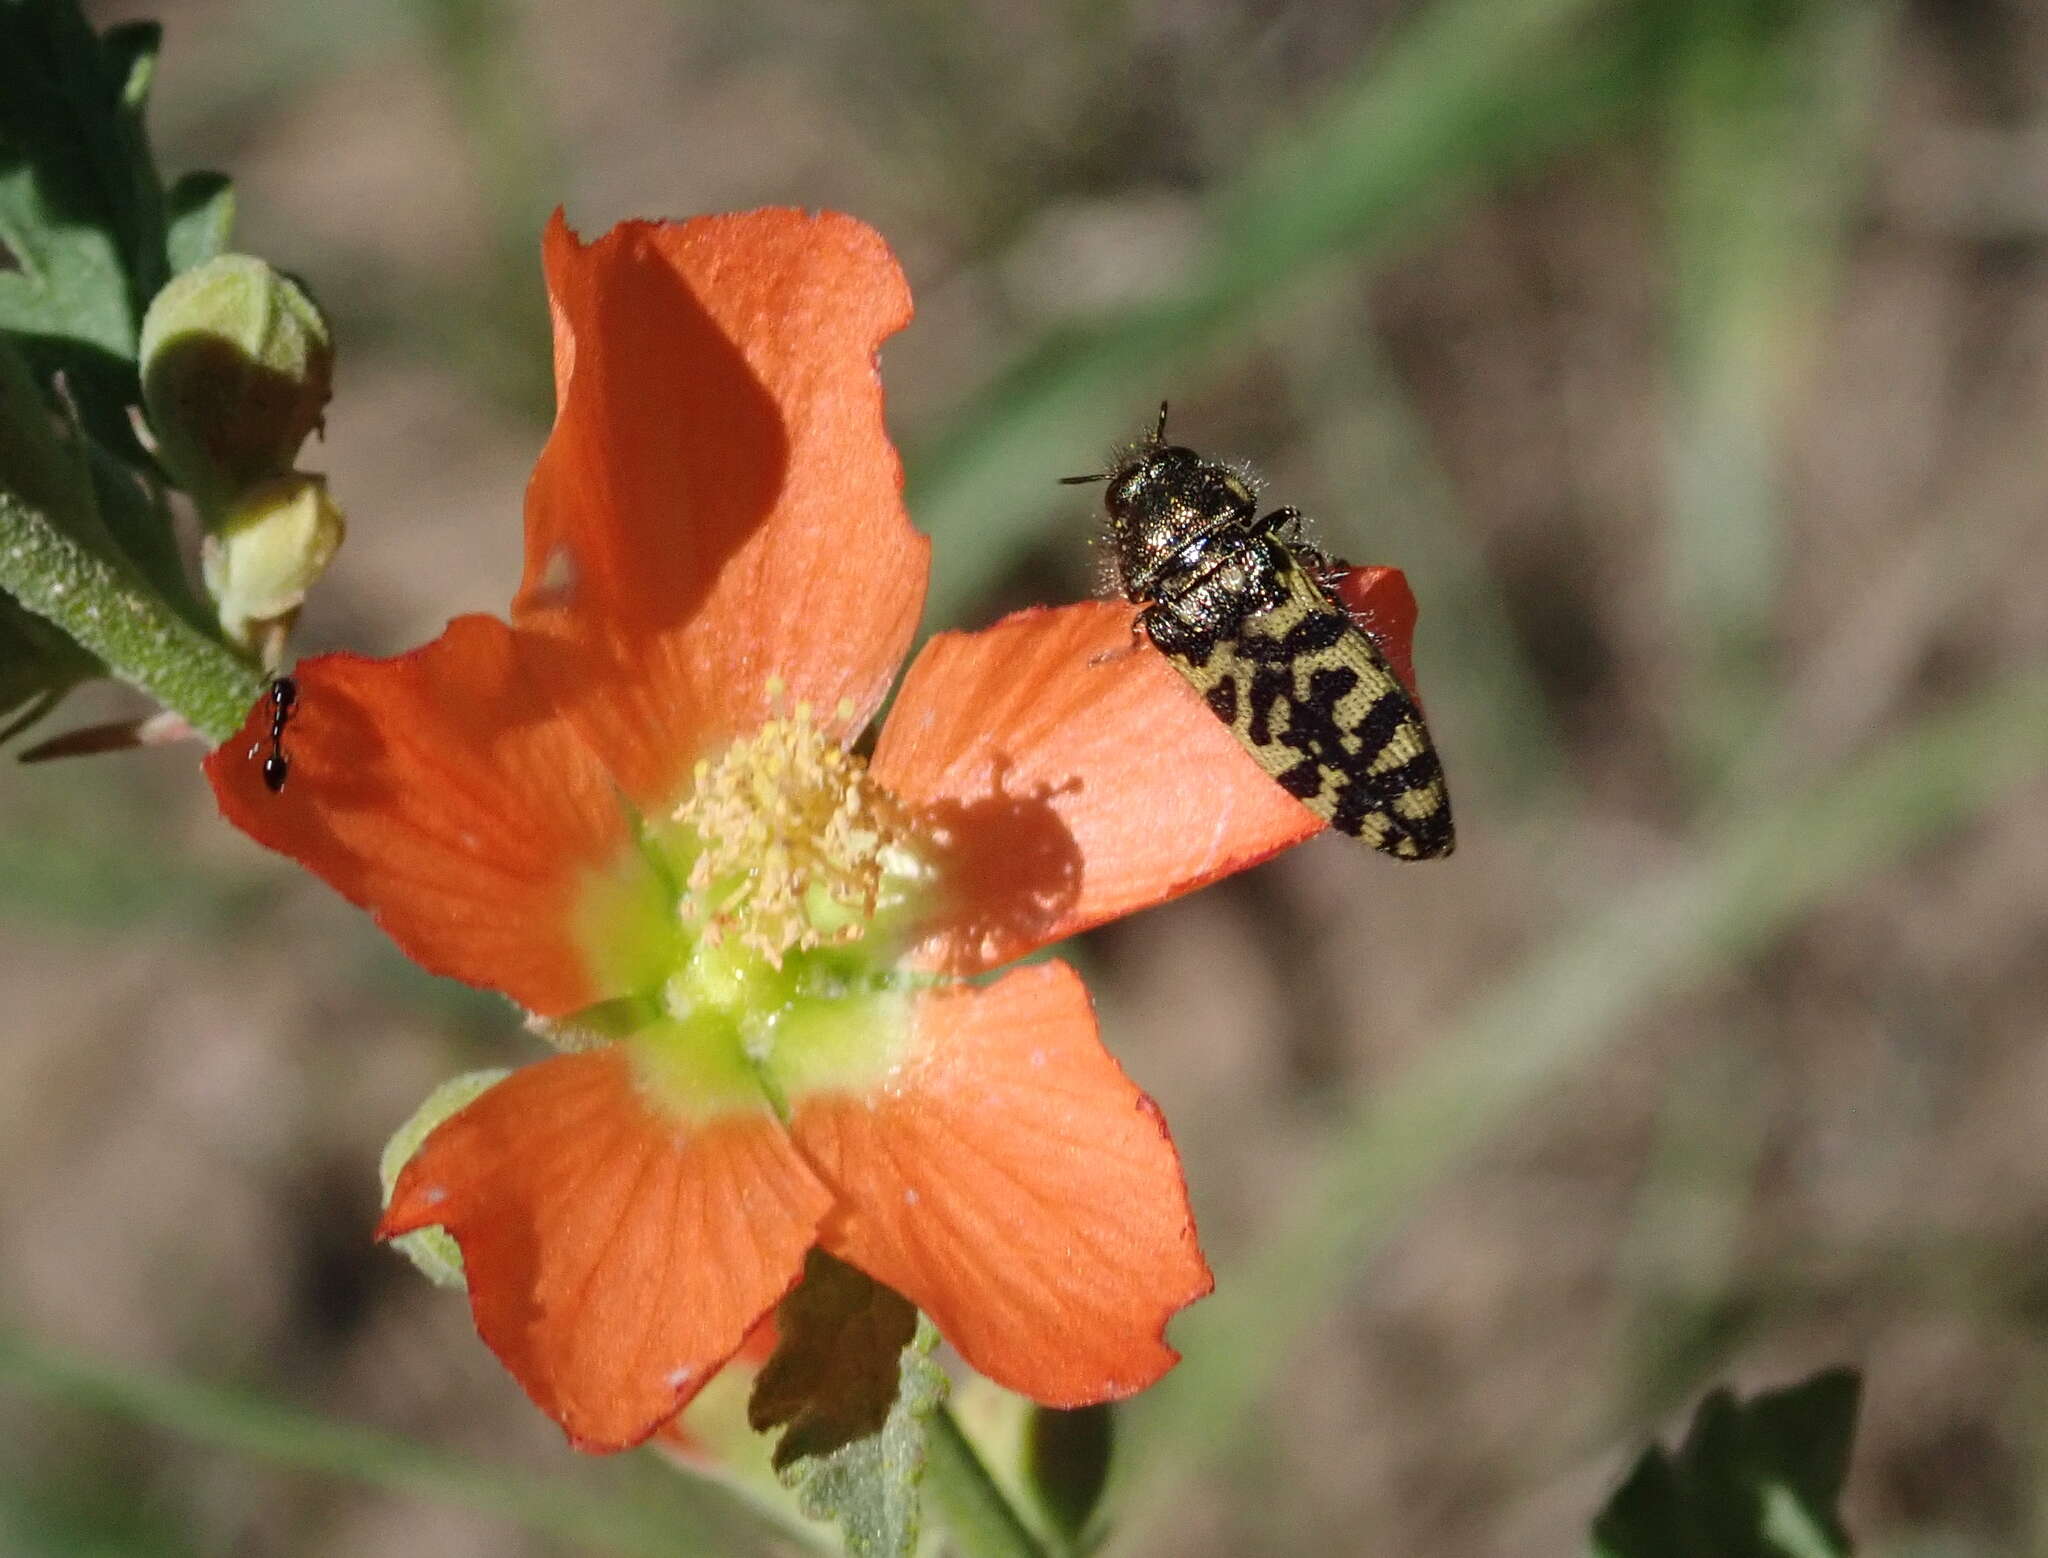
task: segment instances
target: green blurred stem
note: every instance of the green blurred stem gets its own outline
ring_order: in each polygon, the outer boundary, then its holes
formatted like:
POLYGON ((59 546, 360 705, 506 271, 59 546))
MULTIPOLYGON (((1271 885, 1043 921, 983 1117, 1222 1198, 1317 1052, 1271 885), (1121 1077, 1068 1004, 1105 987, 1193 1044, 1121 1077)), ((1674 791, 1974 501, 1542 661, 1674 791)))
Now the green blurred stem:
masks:
MULTIPOLYGON (((821 1551, 815 1532, 750 1503, 746 1515, 710 1517, 669 1498, 654 1502, 571 1485, 566 1478, 537 1476, 529 1470, 501 1470, 389 1435, 296 1411, 235 1391, 113 1366, 43 1345, 0 1326, 0 1384, 68 1406, 103 1412, 183 1436, 189 1440, 303 1470, 356 1480, 393 1493, 414 1495, 481 1511, 581 1548, 644 1558, 674 1558, 683 1553, 728 1551, 742 1519, 758 1533, 767 1525, 786 1546, 808 1551, 821 1551)), ((726 1501, 724 1491, 693 1482, 693 1498, 726 1501)))
POLYGON ((8 489, 0 488, 0 587, 99 657, 114 675, 145 692, 211 742, 223 741, 235 731, 262 689, 261 675, 220 643, 204 635, 129 571, 65 532, 50 516, 8 489))
POLYGON ((1785 572, 1786 458, 1801 394, 1809 382, 1872 157, 1871 129, 1883 96, 1900 7, 1861 0, 1817 0, 1798 6, 1730 2, 1686 7, 1673 25, 1676 61, 1669 90, 1667 184, 1671 327, 1667 426, 1668 572, 1674 634, 1685 650, 1688 680, 1680 736, 1702 781, 1716 780, 1754 744, 1754 710, 1771 685, 1779 586, 1785 572))
POLYGON ((1058 1558, 1027 1529, 966 1438, 949 1407, 941 1405, 930 1420, 927 1458, 926 1488, 952 1548, 966 1558, 1058 1558))
POLYGON ((1249 336, 1319 268, 1381 257, 1480 191, 1615 122, 1636 91, 1640 56, 1655 20, 1613 0, 1447 0, 1422 9, 1293 129, 1204 202, 1212 233, 1190 273, 1151 301, 1045 331, 911 457, 910 509, 939 541, 925 621, 949 625, 1043 524, 1044 510, 1053 477, 1133 424, 1200 361, 1249 336))

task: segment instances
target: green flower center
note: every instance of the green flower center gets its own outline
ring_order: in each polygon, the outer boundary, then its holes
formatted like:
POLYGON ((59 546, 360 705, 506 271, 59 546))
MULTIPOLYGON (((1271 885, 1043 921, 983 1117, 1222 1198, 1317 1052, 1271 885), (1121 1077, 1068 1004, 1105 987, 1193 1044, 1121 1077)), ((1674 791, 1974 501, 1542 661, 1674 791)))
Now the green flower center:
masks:
POLYGON ((861 1090, 887 1077, 908 1033, 911 976, 896 967, 934 881, 930 848, 901 804, 868 774, 864 760, 828 738, 802 704, 696 764, 686 796, 670 815, 641 829, 642 865, 597 884, 586 910, 586 937, 597 969, 638 992, 550 1028, 562 1044, 623 1039, 631 1045, 644 1086, 670 1113, 693 1118, 766 1099, 781 1112, 803 1093, 829 1088, 861 1090))

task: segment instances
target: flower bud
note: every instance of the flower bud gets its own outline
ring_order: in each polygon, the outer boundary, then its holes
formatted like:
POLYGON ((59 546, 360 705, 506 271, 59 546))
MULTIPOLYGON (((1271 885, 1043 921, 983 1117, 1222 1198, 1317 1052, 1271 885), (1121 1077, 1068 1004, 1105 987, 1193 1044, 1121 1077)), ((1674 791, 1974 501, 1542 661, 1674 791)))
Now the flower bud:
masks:
POLYGON ((144 319, 140 347, 142 391, 161 460, 204 510, 213 510, 256 481, 288 472, 307 436, 319 427, 330 392, 333 355, 328 323, 301 286, 257 258, 228 253, 181 273, 156 294, 144 319))
MULTIPOLYGON (((507 1069, 486 1069, 458 1076, 440 1084, 387 1142, 379 1163, 383 1204, 388 1208, 398 1176, 434 1129, 511 1073, 507 1069)), ((436 1286, 460 1288, 466 1285, 462 1255, 453 1237, 436 1225, 391 1239, 391 1244, 402 1253, 436 1286)))
POLYGON ((327 494, 324 478, 296 473, 257 485, 240 495, 219 517, 201 545, 203 579, 215 601, 222 628, 231 643, 253 650, 260 632, 272 623, 288 625, 309 589, 328 565, 346 533, 343 515, 327 494))

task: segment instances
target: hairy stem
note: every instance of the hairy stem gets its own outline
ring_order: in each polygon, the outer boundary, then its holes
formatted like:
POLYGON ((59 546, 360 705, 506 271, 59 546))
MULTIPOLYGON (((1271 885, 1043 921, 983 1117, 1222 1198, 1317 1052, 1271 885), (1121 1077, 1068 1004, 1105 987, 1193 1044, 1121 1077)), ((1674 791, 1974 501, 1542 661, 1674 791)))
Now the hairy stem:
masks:
POLYGON ((66 533, 49 515, 11 491, 0 487, 0 587, 100 658, 114 676, 145 692, 211 742, 223 741, 236 730, 263 686, 260 672, 176 613, 155 591, 115 560, 66 533))

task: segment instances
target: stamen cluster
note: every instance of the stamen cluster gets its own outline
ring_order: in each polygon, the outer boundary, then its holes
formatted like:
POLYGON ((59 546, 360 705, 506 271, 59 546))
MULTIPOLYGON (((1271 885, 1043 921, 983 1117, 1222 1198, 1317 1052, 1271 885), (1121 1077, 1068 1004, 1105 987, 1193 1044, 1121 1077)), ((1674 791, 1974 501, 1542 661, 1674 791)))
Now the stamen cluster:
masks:
POLYGON ((859 939, 899 894, 891 879, 917 873, 912 826, 900 802, 868 775, 866 763, 818 729, 808 704, 799 703, 788 717, 775 718, 695 766, 689 794, 673 817, 691 831, 699 847, 688 869, 679 907, 684 922, 708 946, 734 941, 778 968, 790 952, 859 939))

